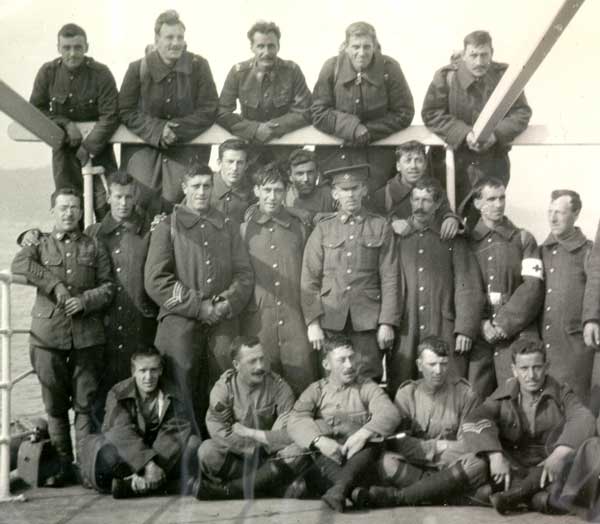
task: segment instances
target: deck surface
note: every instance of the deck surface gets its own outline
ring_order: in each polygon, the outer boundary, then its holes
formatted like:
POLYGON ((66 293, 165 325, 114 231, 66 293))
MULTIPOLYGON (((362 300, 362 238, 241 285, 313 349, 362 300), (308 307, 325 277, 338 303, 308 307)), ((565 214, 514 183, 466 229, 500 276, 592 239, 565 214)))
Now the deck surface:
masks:
POLYGON ((407 524, 573 524, 584 522, 574 516, 547 516, 534 513, 521 513, 506 517, 499 516, 493 509, 474 507, 436 507, 398 508, 386 510, 348 511, 344 515, 322 510, 319 500, 264 499, 252 501, 231 501, 199 502, 191 497, 168 496, 118 500, 77 486, 58 489, 30 489, 23 492, 27 498, 27 502, 7 502, 0 504, 0 524, 53 524, 106 523, 133 524, 196 524, 209 523, 232 524, 330 524, 382 524, 386 523, 407 524))

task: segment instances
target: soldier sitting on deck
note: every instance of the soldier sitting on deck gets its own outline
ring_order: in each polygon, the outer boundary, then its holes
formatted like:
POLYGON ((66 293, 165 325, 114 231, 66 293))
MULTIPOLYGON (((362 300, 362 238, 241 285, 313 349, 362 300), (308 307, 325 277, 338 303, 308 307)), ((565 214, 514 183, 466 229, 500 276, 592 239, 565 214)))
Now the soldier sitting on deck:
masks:
POLYGON ((383 476, 382 480, 391 487, 371 486, 369 490, 369 504, 375 507, 399 506, 441 502, 449 499, 458 500, 460 494, 472 490, 485 482, 487 477, 487 466, 484 460, 469 452, 460 430, 462 422, 479 404, 478 398, 466 380, 459 378, 451 378, 449 374, 449 346, 443 339, 430 335, 418 347, 417 365, 422 375, 421 379, 414 381, 410 380, 401 385, 396 394, 394 402, 400 413, 401 421, 399 429, 408 431, 409 435, 391 443, 381 459, 379 468, 383 476))
POLYGON ((105 419, 101 434, 88 436, 82 444, 82 472, 85 482, 101 492, 112 492, 114 499, 145 495, 165 491, 185 492, 188 480, 194 477, 197 470, 196 454, 200 440, 191 433, 191 425, 185 416, 185 409, 178 390, 162 377, 163 359, 154 346, 143 350, 136 350, 131 357, 131 377, 116 384, 108 394, 105 419))
MULTIPOLYGON (((360 375, 355 361, 356 355, 350 338, 340 335, 335 335, 325 341, 323 365, 329 374, 327 378, 315 382, 306 389, 295 404, 288 423, 288 431, 295 443, 304 449, 313 451, 314 467, 305 474, 310 490, 321 495, 325 506, 339 512, 343 512, 354 488, 360 485, 367 485, 370 479, 368 475, 379 454, 379 447, 373 442, 389 436, 397 426, 399 421, 398 412, 384 391, 371 380, 360 375)), ((361 507, 364 497, 353 498, 355 508, 361 507)))
POLYGON ((293 479, 285 455, 301 455, 287 434, 286 424, 294 402, 294 395, 288 384, 278 375, 270 371, 260 340, 255 337, 237 337, 231 345, 233 368, 226 371, 212 389, 206 423, 211 438, 203 442, 198 452, 201 476, 194 487, 195 497, 202 500, 281 495, 286 486, 286 481, 293 479))

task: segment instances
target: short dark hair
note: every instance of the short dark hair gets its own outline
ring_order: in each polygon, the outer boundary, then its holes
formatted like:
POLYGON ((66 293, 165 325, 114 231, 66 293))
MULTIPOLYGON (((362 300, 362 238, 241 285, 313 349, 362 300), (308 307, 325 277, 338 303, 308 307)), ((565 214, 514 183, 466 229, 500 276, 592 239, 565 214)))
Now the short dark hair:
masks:
POLYGON ((230 346, 230 357, 232 361, 239 359, 239 355, 242 347, 246 347, 251 348, 256 346, 261 343, 259 338, 255 336, 240 336, 235 337, 230 346))
POLYGON ((326 337, 323 346, 323 352, 325 356, 333 351, 337 348, 342 347, 349 347, 354 349, 353 343, 349 337, 343 334, 339 334, 335 333, 326 337))
POLYGON ((149 346, 145 347, 139 347, 134 350, 130 358, 130 363, 133 368, 135 360, 139 358, 146 358, 155 357, 160 360, 160 364, 164 369, 164 360, 163 356, 155 346, 149 346))
POLYGON ((257 170, 253 175, 253 181, 255 185, 259 187, 269 183, 275 183, 279 182, 283 183, 284 187, 287 187, 289 183, 289 174, 286 168, 285 162, 279 161, 274 161, 263 166, 259 166, 257 170))
POLYGON ((61 37, 66 38, 70 38, 78 36, 83 36, 87 44, 87 36, 85 30, 80 26, 73 23, 69 23, 62 26, 58 32, 57 39, 61 37))
POLYGON ((314 162, 317 166, 318 164, 315 153, 313 151, 307 150, 303 148, 293 150, 289 157, 289 163, 290 167, 310 162, 314 162))
POLYGON ((237 138, 232 138, 226 140, 219 145, 218 150, 218 159, 222 160, 224 153, 229 150, 238 151, 242 151, 246 153, 246 157, 248 157, 249 146, 247 142, 241 139, 237 138))
POLYGON ((578 213, 582 208, 582 203, 580 195, 576 191, 565 189, 561 189, 557 190, 553 190, 551 193, 551 202, 563 196, 567 196, 570 197, 570 202, 571 208, 574 213, 578 213))
POLYGON ((127 172, 123 170, 117 170, 110 173, 107 178, 107 183, 110 193, 110 186, 114 184, 123 186, 130 185, 136 185, 136 179, 132 175, 127 172))
POLYGON ((83 208, 83 196, 80 190, 74 187, 67 186, 56 189, 52 194, 50 198, 51 208, 55 208, 57 196, 64 195, 74 196, 78 198, 80 203, 80 207, 83 208))
POLYGON ((469 45, 476 47, 485 45, 489 45, 492 49, 493 48, 491 35, 487 31, 481 30, 477 30, 470 33, 465 36, 463 41, 464 45, 464 50, 469 45))
POLYGON ((499 188, 501 187, 506 188, 506 183, 498 178, 494 177, 484 177, 477 182, 473 188, 473 198, 478 199, 482 198, 483 189, 487 187, 492 188, 499 188))
POLYGON ((521 336, 514 341, 510 347, 512 363, 516 365, 516 360, 517 356, 538 353, 542 353, 545 363, 547 359, 547 355, 544 343, 540 340, 531 336, 521 336))
POLYGON ((438 356, 445 357, 449 355, 450 350, 448 344, 445 340, 440 337, 434 335, 430 335, 425 338, 417 347, 417 356, 419 359, 424 350, 430 350, 438 356))
POLYGON ((190 163, 184 172, 184 181, 199 175, 209 175, 213 178, 213 172, 211 168, 205 163, 194 159, 190 163))
POLYGON ((253 38, 255 33, 258 32, 265 34, 274 33, 279 42, 281 38, 281 32, 279 27, 273 22, 269 22, 262 20, 258 20, 260 21, 255 22, 247 32, 247 36, 251 44, 253 43, 253 38))
POLYGON ((416 140, 411 140, 401 144, 395 148, 396 159, 399 160, 404 154, 411 153, 421 153, 425 158, 426 154, 426 146, 422 143, 416 140))
POLYGON ((425 190, 429 192, 436 203, 440 201, 444 192, 442 187, 439 181, 435 178, 431 176, 424 176, 416 182, 411 191, 411 197, 414 190, 425 190))
POLYGON ((170 25, 181 25, 185 31, 186 28, 185 25, 181 20, 179 14, 176 10, 168 10, 161 13, 156 19, 154 29, 155 35, 159 35, 163 24, 170 25))

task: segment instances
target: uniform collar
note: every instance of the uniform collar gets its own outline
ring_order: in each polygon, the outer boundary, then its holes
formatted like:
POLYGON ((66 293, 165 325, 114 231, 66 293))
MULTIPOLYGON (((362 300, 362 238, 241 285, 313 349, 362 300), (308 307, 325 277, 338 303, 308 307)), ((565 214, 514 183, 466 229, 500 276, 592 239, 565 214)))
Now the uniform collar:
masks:
POLYGON ((440 236, 441 227, 441 223, 439 219, 435 216, 431 223, 423 228, 419 228, 416 223, 412 214, 408 220, 411 230, 408 234, 413 234, 426 231, 430 231, 436 235, 440 236))
POLYGON ((257 62, 255 57, 251 61, 253 70, 258 82, 261 83, 264 77, 265 76, 269 76, 272 82, 276 77, 278 72, 283 62, 283 60, 277 56, 275 59, 274 67, 268 71, 261 71, 258 67, 257 62))
POLYGON ((337 215, 340 221, 345 225, 352 217, 356 222, 361 223, 365 220, 365 212, 363 208, 356 214, 351 214, 341 211, 337 211, 337 215))
POLYGON ((567 237, 563 239, 559 239, 552 233, 550 233, 542 245, 549 247, 559 244, 563 247, 568 251, 572 253, 587 243, 587 239, 581 231, 579 227, 575 227, 574 231, 567 237))
POLYGON ((158 51, 153 51, 148 54, 146 60, 147 60, 148 68, 155 83, 160 82, 172 72, 180 73, 188 75, 192 74, 192 57, 190 53, 184 51, 181 57, 176 62, 173 67, 169 67, 160 57, 158 51))
POLYGON ((133 231, 137 234, 140 234, 143 224, 143 220, 138 213, 134 211, 129 221, 117 222, 109 212, 102 220, 99 231, 105 234, 110 234, 116 230, 119 226, 123 226, 127 229, 131 229, 133 231))
POLYGON ((67 238, 74 241, 78 240, 81 236, 81 231, 77 230, 70 232, 61 232, 54 228, 52 234, 53 237, 60 241, 63 241, 63 239, 67 238))
MULTIPOLYGON (((503 384, 497 388, 495 392, 491 396, 492 399, 497 400, 507 399, 509 398, 514 401, 518 401, 520 393, 520 385, 515 377, 509 379, 503 384)), ((560 385, 554 378, 547 374, 544 383, 541 389, 540 399, 545 396, 553 397, 558 403, 560 400, 560 385)))
POLYGON ((58 63, 63 71, 67 74, 76 76, 93 62, 93 58, 86 56, 83 62, 78 68, 74 69, 70 69, 66 67, 64 63, 62 58, 58 58, 58 63))
POLYGON ((488 71, 483 77, 478 78, 473 75, 468 69, 465 64, 463 60, 458 61, 457 77, 462 87, 466 91, 472 84, 479 83, 483 83, 488 87, 492 87, 490 83, 491 79, 489 74, 494 67, 494 62, 492 62, 488 71))
POLYGON ((216 229, 222 229, 225 222, 221 213, 212 207, 209 208, 206 213, 202 215, 195 213, 181 203, 175 206, 173 211, 176 215, 176 220, 178 221, 187 228, 190 229, 200 221, 205 221, 211 223, 216 229))
MULTIPOLYGON (((380 53, 376 51, 373 56, 373 58, 367 69, 363 70, 361 73, 361 78, 376 86, 382 85, 384 78, 384 62, 383 57, 380 53)), ((339 71, 338 69, 338 78, 340 82, 345 83, 355 81, 358 76, 358 72, 354 69, 348 56, 344 50, 338 56, 339 71)))
POLYGON ((220 173, 216 173, 213 178, 213 193, 219 200, 228 195, 232 193, 238 196, 243 199, 248 199, 250 189, 244 187, 244 182, 238 187, 234 188, 230 188, 224 181, 220 173))
POLYGON ((392 198, 392 201, 396 203, 403 200, 409 196, 413 188, 404 183, 401 178, 401 174, 397 173, 388 183, 389 190, 392 198))
POLYGON ((252 220, 258 224, 263 225, 267 223, 272 221, 278 224, 287 229, 289 229, 291 222, 291 217, 287 211, 282 207, 277 214, 273 216, 269 216, 261 212, 258 206, 256 211, 252 217, 252 220))
POLYGON ((496 232, 507 240, 510 240, 519 229, 505 216, 504 216, 501 223, 492 230, 486 225, 481 218, 479 220, 470 235, 478 242, 493 232, 496 232))

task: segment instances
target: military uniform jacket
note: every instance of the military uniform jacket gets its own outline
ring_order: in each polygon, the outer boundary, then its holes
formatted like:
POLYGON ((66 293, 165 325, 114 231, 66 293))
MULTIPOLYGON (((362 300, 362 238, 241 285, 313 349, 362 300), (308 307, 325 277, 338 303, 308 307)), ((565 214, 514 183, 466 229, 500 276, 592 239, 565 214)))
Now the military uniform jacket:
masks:
POLYGON ((109 391, 106 402, 105 415, 102 431, 107 441, 115 446, 121 459, 129 465, 133 471, 140 472, 151 459, 167 473, 178 463, 191 433, 191 426, 186 417, 180 394, 172 384, 162 380, 159 384, 159 418, 158 429, 150 432, 140 408, 137 390, 134 378, 129 378, 118 383, 109 391))
POLYGON ((226 185, 220 173, 215 173, 213 177, 213 188, 211 194, 211 206, 219 211, 224 215, 226 221, 232 220, 239 226, 244 220, 244 216, 248 208, 255 200, 251 185, 245 184, 238 188, 233 189, 226 185))
POLYGON ((233 134, 250 141, 254 139, 259 123, 269 121, 279 124, 274 135, 278 137, 310 124, 310 115, 311 95, 302 72, 297 63, 276 57, 273 69, 266 73, 258 70, 254 58, 237 64, 230 70, 219 98, 218 123, 233 134), (241 114, 236 113, 236 103, 239 99, 241 114))
MULTIPOLYGON (((493 61, 488 71, 481 79, 476 79, 469 71, 461 59, 457 64, 451 64, 440 69, 436 72, 426 94, 421 113, 424 124, 450 146, 455 149, 464 143, 465 139, 509 65, 493 61)), ((532 113, 522 92, 506 115, 493 130, 499 142, 492 148, 501 153, 505 152, 516 136, 526 129, 532 113)))
POLYGON ((159 223, 152 235, 145 270, 145 285, 147 293, 160 306, 159 320, 174 314, 192 320, 199 320, 201 301, 218 296, 227 299, 231 307, 232 316, 237 316, 247 304, 252 292, 254 280, 248 254, 239 234, 238 226, 226 221, 224 215, 211 207, 204 216, 197 214, 182 205, 177 205, 168 219, 159 223))
POLYGON ((586 286, 585 290, 582 317, 583 324, 589 321, 600 322, 600 223, 599 223, 589 262, 586 286))
MULTIPOLYGON (((397 219, 408 219, 412 213, 412 208, 410 202, 410 195, 413 187, 407 185, 402 181, 400 172, 389 180, 386 185, 378 189, 373 195, 370 204, 374 211, 384 216, 390 217, 392 220, 397 219)), ((446 193, 444 191, 442 198, 441 204, 436 213, 436 217, 447 218, 456 216, 452 211, 449 204, 446 193)))
POLYGON ((45 63, 38 72, 29 102, 63 128, 71 121, 75 122, 96 121, 95 125, 87 136, 83 139, 82 144, 91 155, 96 156, 104 150, 119 124, 118 107, 118 94, 114 78, 107 66, 86 57, 83 64, 75 70, 69 70, 63 63, 61 58, 45 63))
POLYGON ((310 385, 302 394, 295 404, 289 419, 287 428, 290 436, 298 446, 309 448, 314 439, 321 435, 334 439, 341 443, 358 430, 364 428, 379 436, 386 437, 393 433, 399 422, 398 411, 385 392, 370 379, 357 378, 351 385, 337 386, 327 379, 322 379, 310 385))
POLYGON ((32 310, 31 345, 39 347, 64 350, 85 348, 105 343, 105 337, 101 311, 111 302, 114 292, 110 259, 108 254, 102 244, 79 232, 65 233, 54 230, 51 234, 42 234, 39 246, 26 246, 19 251, 13 260, 11 267, 13 273, 24 275, 29 283, 37 287, 36 299, 32 310), (84 310, 68 318, 62 308, 57 307, 53 290, 58 283, 63 283, 72 296, 80 298, 84 310))
POLYGON ((321 186, 316 186, 313 192, 309 195, 300 195, 291 183, 285 197, 285 206, 303 210, 310 214, 311 219, 315 217, 318 213, 332 213, 335 209, 335 202, 331 193, 331 186, 327 185, 321 186))
POLYGON ((414 107, 412 95, 399 65, 394 59, 378 52, 374 53, 372 61, 368 68, 360 73, 355 71, 346 52, 341 52, 338 56, 328 59, 322 68, 313 92, 312 116, 313 124, 316 128, 328 134, 336 136, 349 143, 353 143, 355 130, 361 124, 367 127, 372 142, 386 137, 409 126, 414 116, 414 107))
POLYGON ((368 212, 363 209, 353 216, 341 211, 323 217, 316 225, 308 240, 304 254, 301 282, 302 288, 302 308, 307 325, 319 317, 322 328, 339 331, 344 328, 350 314, 354 331, 375 330, 379 324, 400 325, 398 264, 391 228, 383 217, 368 212))
POLYGON ((435 392, 421 379, 414 381, 408 381, 401 385, 395 395, 394 403, 400 414, 400 423, 397 431, 406 431, 407 435, 392 446, 413 464, 428 465, 449 462, 444 455, 454 458, 458 454, 465 454, 467 450, 461 433, 461 426, 466 417, 481 403, 467 381, 461 378, 455 379, 448 378, 445 384, 435 392), (437 453, 436 444, 439 439, 449 441, 447 452, 437 453))
POLYGON ((158 147, 166 121, 178 124, 173 130, 177 137, 179 143, 188 142, 210 127, 215 120, 218 98, 209 64, 203 57, 185 51, 172 68, 167 66, 160 57, 157 51, 153 51, 145 57, 130 64, 124 78, 119 95, 120 116, 123 123, 133 132, 149 144, 158 147))
POLYGON ((589 267, 589 261, 592 249, 592 242, 586 239, 580 229, 576 228, 572 235, 564 239, 558 239, 551 233, 541 246, 541 251, 545 274, 546 292, 544 306, 540 320, 540 329, 550 363, 552 375, 561 382, 567 382, 585 402, 589 391, 593 368, 595 350, 584 345, 582 333, 583 328, 582 317, 583 301, 589 267))
POLYGON ((281 377, 273 372, 266 372, 262 385, 251 388, 240 380, 238 374, 232 368, 223 373, 211 391, 209 408, 206 417, 207 428, 211 438, 226 451, 239 455, 252 455, 260 444, 253 440, 241 437, 235 434, 232 429, 233 424, 238 422, 247 427, 264 431, 268 442, 268 453, 274 453, 292 443, 287 433, 286 426, 294 401, 294 396, 290 387, 281 377))
POLYGON ((503 451, 523 466, 532 467, 548 457, 556 447, 563 445, 577 449, 583 441, 595 434, 595 419, 589 410, 583 406, 571 389, 566 385, 562 385, 550 376, 547 376, 539 400, 535 406, 535 425, 531 428, 520 406, 520 390, 518 381, 513 378, 508 380, 501 386, 478 408, 469 414, 462 426, 463 435, 469 449, 475 453, 503 451))
POLYGON ((542 306, 544 289, 541 258, 535 238, 528 231, 516 227, 508 218, 504 217, 503 222, 492 231, 480 219, 471 234, 471 247, 477 258, 483 277, 483 282, 487 292, 487 303, 484 318, 493 318, 495 323, 501 327, 509 338, 515 337, 535 320, 542 306))
POLYGON ((146 293, 144 286, 144 266, 147 256, 150 238, 149 228, 140 215, 134 214, 129 222, 117 222, 109 212, 100 223, 93 224, 86 229, 86 234, 99 240, 106 248, 111 258, 115 280, 115 299, 106 313, 106 326, 110 333, 108 344, 119 351, 127 347, 132 349, 136 343, 142 341, 145 333, 139 332, 146 326, 140 319, 154 319, 158 312, 156 306, 146 293))

